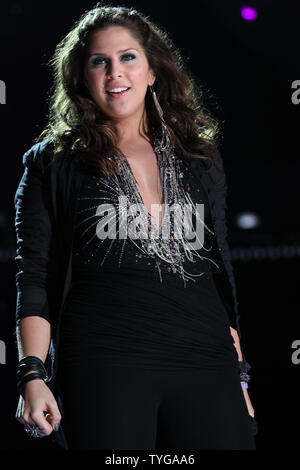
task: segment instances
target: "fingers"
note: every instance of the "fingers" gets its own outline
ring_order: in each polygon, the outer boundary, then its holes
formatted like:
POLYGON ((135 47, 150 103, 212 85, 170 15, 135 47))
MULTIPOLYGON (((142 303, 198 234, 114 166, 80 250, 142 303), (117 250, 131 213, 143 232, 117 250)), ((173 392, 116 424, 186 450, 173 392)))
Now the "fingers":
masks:
POLYGON ((60 412, 56 401, 54 397, 50 398, 46 401, 37 403, 35 407, 32 408, 25 404, 24 398, 20 394, 17 410, 15 416, 18 422, 19 422, 24 426, 28 424, 38 426, 46 437, 51 434, 53 430, 57 430, 60 424, 62 417, 60 412))
POLYGON ((43 411, 38 411, 36 410, 31 412, 25 411, 22 416, 16 417, 17 421, 18 421, 25 426, 26 425, 35 425, 39 427, 45 436, 50 435, 53 429, 44 416, 43 411))
POLYGON ((51 434, 53 430, 51 426, 48 422, 44 415, 43 411, 34 411, 33 410, 27 419, 24 415, 24 419, 29 421, 29 420, 33 421, 32 425, 33 424, 37 425, 46 436, 50 435, 51 434))
POLYGON ((52 427, 53 430, 55 426, 58 428, 60 424, 62 417, 60 412, 56 401, 54 400, 48 402, 48 410, 50 413, 46 418, 52 427))
MULTIPOLYGON (((22 407, 18 407, 15 417, 18 422, 24 426, 29 424, 30 425, 38 425, 41 430, 46 437, 51 434, 53 430, 52 425, 48 422, 46 417, 44 416, 44 412, 41 410, 28 411, 25 407, 25 411, 23 411, 22 407)), ((50 416, 49 412, 47 416, 50 416)))
MULTIPOLYGON (((36 425, 40 427, 42 433, 40 433, 39 437, 43 437, 47 434, 41 426, 28 415, 26 413, 24 416, 20 417, 16 417, 17 421, 25 427, 25 426, 32 425, 36 425)), ((51 431, 52 433, 52 428, 51 431)), ((49 432, 48 434, 50 434, 49 432)))

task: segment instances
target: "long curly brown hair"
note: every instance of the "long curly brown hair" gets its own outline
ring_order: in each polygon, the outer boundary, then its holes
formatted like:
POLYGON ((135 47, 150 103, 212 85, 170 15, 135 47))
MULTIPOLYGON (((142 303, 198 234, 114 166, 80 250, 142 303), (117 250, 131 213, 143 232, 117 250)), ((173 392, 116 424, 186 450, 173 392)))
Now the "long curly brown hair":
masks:
MULTIPOLYGON (((105 115, 94 101, 84 83, 84 63, 88 47, 93 33, 111 26, 121 26, 127 28, 143 49, 149 64, 156 76, 154 88, 170 132, 172 145, 179 147, 184 154, 191 157, 209 159, 213 166, 215 162, 216 146, 220 125, 205 107, 202 101, 202 87, 194 75, 185 64, 181 55, 166 31, 136 9, 123 7, 116 7, 98 2, 94 8, 82 14, 70 31, 58 44, 53 55, 48 64, 53 68, 54 81, 48 96, 49 111, 47 124, 34 142, 39 142, 49 138, 54 145, 53 151, 54 155, 67 149, 67 154, 74 155, 79 154, 89 164, 95 165, 107 176, 115 169, 115 160, 106 158, 110 153, 124 158, 123 152, 118 148, 117 131, 112 121, 105 115)), ((145 99, 145 106, 149 129, 160 131, 161 121, 148 87, 145 99)))

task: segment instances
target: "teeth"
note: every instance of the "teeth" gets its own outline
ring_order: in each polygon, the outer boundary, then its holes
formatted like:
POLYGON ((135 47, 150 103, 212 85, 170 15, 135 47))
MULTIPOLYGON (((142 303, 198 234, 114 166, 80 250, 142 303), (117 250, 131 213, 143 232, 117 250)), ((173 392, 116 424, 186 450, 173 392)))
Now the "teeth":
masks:
POLYGON ((113 89, 107 91, 109 92, 119 92, 127 90, 129 88, 115 88, 113 89))

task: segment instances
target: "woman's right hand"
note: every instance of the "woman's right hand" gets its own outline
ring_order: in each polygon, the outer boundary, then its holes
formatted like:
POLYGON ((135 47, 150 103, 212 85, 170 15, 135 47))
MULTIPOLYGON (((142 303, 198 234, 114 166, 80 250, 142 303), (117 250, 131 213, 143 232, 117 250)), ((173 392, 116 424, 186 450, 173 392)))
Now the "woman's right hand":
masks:
POLYGON ((57 430, 62 417, 54 396, 50 389, 42 379, 35 379, 27 382, 23 385, 22 392, 20 396, 15 418, 24 425, 37 425, 43 432, 44 436, 41 437, 47 436, 51 434, 55 425, 57 425, 55 430, 57 430), (45 417, 44 411, 47 413, 45 417))

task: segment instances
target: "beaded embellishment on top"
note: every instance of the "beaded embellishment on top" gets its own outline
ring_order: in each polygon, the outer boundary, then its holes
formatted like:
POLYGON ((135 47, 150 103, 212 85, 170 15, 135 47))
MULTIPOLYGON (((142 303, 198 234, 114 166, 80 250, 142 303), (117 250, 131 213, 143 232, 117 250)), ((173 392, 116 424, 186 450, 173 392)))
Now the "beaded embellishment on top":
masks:
MULTIPOLYGON (((97 236, 98 250, 104 240, 99 238, 99 234, 109 222, 115 230, 115 236, 110 238, 108 230, 106 240, 111 238, 111 242, 102 260, 101 265, 105 262, 115 242, 123 243, 118 264, 120 268, 123 251, 127 241, 136 247, 136 252, 154 261, 162 283, 161 264, 168 266, 168 270, 181 277, 186 287, 186 281, 202 276, 204 272, 194 274, 187 272, 183 265, 185 261, 196 262, 195 258, 206 259, 218 267, 215 261, 203 255, 203 250, 211 251, 212 247, 206 248, 200 241, 197 231, 193 231, 197 245, 197 249, 193 249, 191 242, 186 236, 194 227, 191 221, 193 216, 196 223, 201 224, 205 234, 214 235, 213 231, 206 225, 190 196, 188 186, 183 185, 184 172, 183 163, 173 150, 167 155, 160 151, 159 145, 155 145, 155 150, 159 171, 160 185, 164 203, 162 205, 162 222, 159 228, 152 221, 152 216, 148 212, 145 206, 127 158, 109 157, 115 160, 118 169, 108 177, 100 177, 93 176, 99 189, 99 199, 104 205, 107 200, 106 214, 102 217, 97 214, 98 206, 94 205, 83 211, 91 210, 91 215, 81 221, 78 225, 91 219, 92 223, 87 227, 82 236, 91 228, 91 235, 84 246, 90 243, 97 236), (189 218, 183 217, 185 207, 189 207, 189 218), (133 205, 138 209, 133 216, 129 208, 133 205), (119 236, 121 232, 125 233, 129 236, 123 239, 119 236), (183 230, 177 230, 180 225, 184 219, 183 230)), ((97 197, 89 198, 80 196, 79 200, 92 199, 95 204, 97 197)))

